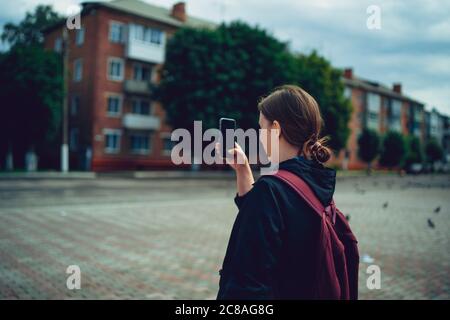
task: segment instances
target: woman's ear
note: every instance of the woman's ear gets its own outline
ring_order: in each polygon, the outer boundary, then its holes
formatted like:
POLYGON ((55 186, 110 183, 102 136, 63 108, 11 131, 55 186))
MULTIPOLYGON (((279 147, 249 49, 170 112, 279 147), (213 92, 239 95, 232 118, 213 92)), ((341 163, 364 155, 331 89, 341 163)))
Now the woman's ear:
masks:
POLYGON ((270 128, 276 130, 277 136, 280 137, 281 133, 281 127, 278 121, 276 120, 274 120, 272 124, 272 128, 270 128))

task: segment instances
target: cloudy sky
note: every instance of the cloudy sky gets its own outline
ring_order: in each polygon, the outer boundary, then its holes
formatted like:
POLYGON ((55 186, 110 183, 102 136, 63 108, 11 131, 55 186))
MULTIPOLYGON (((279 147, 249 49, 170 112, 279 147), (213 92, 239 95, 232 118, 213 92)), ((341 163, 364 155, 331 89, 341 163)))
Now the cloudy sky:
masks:
MULTIPOLYGON (((188 14, 197 16, 217 22, 241 19, 253 25, 257 24, 281 39, 289 42, 292 50, 306 53, 314 48, 330 60, 337 67, 353 67, 354 73, 358 76, 383 83, 389 86, 394 82, 401 82, 405 94, 425 103, 428 110, 434 107, 450 116, 450 1, 446 0, 313 0, 186 0, 188 14), (368 29, 366 23, 369 15, 366 11, 370 5, 377 5, 381 10, 381 29, 368 29)), ((0 0, 0 28, 6 22, 11 21, 16 22, 23 18, 25 11, 31 10, 39 3, 52 4, 57 11, 65 14, 68 6, 82 2, 78 0, 18 0, 12 1, 0 0)), ((169 8, 177 0, 144 0, 148 2, 169 8)))

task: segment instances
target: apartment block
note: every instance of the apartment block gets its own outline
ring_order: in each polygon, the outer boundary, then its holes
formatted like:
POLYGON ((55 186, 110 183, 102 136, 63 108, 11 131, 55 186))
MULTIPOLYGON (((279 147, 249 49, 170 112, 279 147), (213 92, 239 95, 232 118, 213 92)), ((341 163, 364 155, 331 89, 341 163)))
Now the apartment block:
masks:
MULTIPOLYGON (((172 166, 170 159, 170 152, 172 145, 170 138, 171 128, 166 124, 164 108, 159 102, 152 99, 153 88, 159 83, 161 68, 165 58, 165 44, 178 28, 185 26, 196 27, 214 27, 213 23, 187 15, 185 2, 176 3, 171 10, 136 0, 118 0, 109 2, 87 2, 82 4, 80 29, 69 30, 69 81, 68 85, 69 123, 70 169, 79 169, 99 171, 116 170, 135 170, 151 168, 163 168, 172 166)), ((45 47, 60 52, 63 48, 62 32, 66 25, 65 20, 45 31, 45 47)))
POLYGON ((426 128, 424 104, 404 94, 400 83, 396 83, 390 88, 380 83, 360 78, 354 75, 353 70, 349 68, 344 70, 343 79, 345 87, 345 95, 351 102, 353 110, 349 123, 349 127, 351 132, 347 144, 347 148, 340 153, 337 159, 337 163, 344 164, 349 169, 363 169, 367 165, 358 158, 358 138, 364 128, 372 129, 382 135, 389 131, 396 131, 406 136, 413 135, 419 138, 423 144, 426 138, 426 128))
POLYGON ((444 159, 450 164, 450 120, 449 116, 442 114, 436 110, 438 109, 432 108, 432 111, 425 111, 426 133, 426 140, 435 139, 439 144, 442 148, 444 153, 444 159))

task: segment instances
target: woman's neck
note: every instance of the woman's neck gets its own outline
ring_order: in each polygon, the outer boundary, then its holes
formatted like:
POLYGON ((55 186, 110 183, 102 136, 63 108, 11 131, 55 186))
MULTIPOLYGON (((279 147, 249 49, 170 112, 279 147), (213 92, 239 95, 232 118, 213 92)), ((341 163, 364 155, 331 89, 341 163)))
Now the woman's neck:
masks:
POLYGON ((300 149, 295 147, 292 147, 288 146, 290 147, 280 148, 279 155, 279 157, 278 162, 280 163, 287 160, 291 159, 299 155, 300 155, 300 149))

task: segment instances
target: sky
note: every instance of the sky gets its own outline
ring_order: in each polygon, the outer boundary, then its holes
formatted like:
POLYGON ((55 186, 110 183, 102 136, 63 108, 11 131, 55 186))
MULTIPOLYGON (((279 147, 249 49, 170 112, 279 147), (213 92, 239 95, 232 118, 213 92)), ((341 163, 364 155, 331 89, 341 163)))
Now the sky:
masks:
MULTIPOLYGON (((242 20, 250 24, 262 27, 281 40, 289 42, 292 51, 307 53, 314 49, 331 61, 334 66, 341 68, 352 67, 354 75, 390 86, 395 82, 401 82, 403 93, 425 104, 427 111, 434 107, 443 113, 450 115, 450 0, 313 0, 185 0, 188 14, 210 20, 217 23, 224 21, 242 20), (367 13, 367 8, 375 4, 380 10, 380 29, 369 29, 366 24, 372 13, 367 13)), ((68 7, 81 3, 81 0, 0 0, 0 30, 5 22, 19 22, 24 16, 26 11, 30 11, 38 4, 52 4, 56 11, 66 15, 68 7)), ((169 8, 178 0, 144 0, 150 3, 169 8)))

